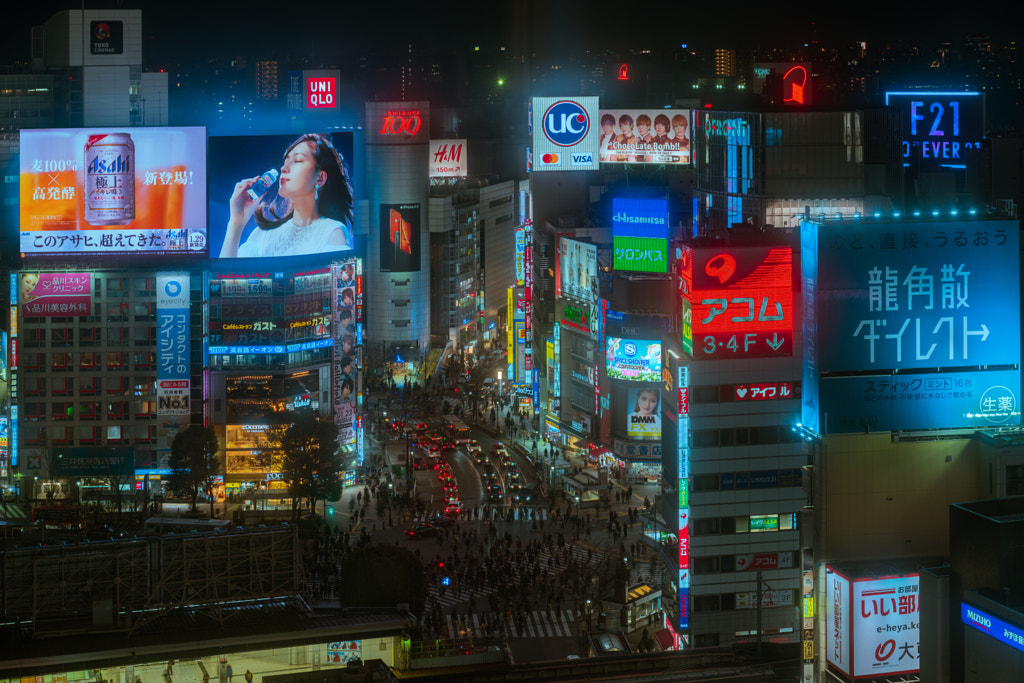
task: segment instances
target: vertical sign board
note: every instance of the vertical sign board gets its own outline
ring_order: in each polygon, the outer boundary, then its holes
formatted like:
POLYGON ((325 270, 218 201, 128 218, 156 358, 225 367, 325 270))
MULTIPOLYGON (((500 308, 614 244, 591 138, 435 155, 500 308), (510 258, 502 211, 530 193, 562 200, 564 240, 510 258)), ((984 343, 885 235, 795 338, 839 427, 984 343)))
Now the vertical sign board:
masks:
POLYGON ((17 408, 19 398, 17 388, 17 344, 18 328, 17 324, 18 284, 18 277, 16 272, 11 272, 9 280, 11 354, 9 368, 10 387, 9 391, 10 409, 9 446, 11 472, 17 467, 19 459, 18 446, 18 412, 17 408))
POLYGON ((679 584, 678 589, 680 616, 680 629, 689 629, 688 595, 690 582, 689 577, 689 557, 691 553, 689 527, 689 503, 688 499, 689 489, 689 422, 688 367, 679 360, 676 389, 678 393, 678 440, 677 444, 679 468, 678 474, 679 502, 679 584))
POLYGON ((598 96, 568 98, 532 98, 533 158, 532 171, 574 171, 599 170, 599 159, 598 96))
POLYGON ((692 357, 699 359, 788 356, 792 353, 793 333, 792 266, 792 249, 787 246, 759 246, 755 247, 692 248, 692 262, 684 264, 684 300, 689 302, 692 357))
POLYGON ((158 343, 157 386, 157 407, 159 417, 190 415, 190 350, 189 309, 190 297, 189 286, 190 280, 188 272, 159 272, 157 276, 157 339, 158 343))
POLYGON ((988 427, 1020 423, 1020 358, 1019 223, 1007 220, 864 223, 858 226, 818 224, 817 338, 816 345, 819 373, 840 373, 845 376, 821 378, 819 413, 828 414, 828 433, 874 430, 988 427))
POLYGON ((802 372, 801 424, 816 435, 820 433, 818 384, 819 380, 817 342, 818 226, 808 222, 802 222, 801 229, 802 332, 803 355, 802 372))
POLYGON ((852 677, 850 630, 850 580, 830 566, 826 568, 826 602, 827 606, 825 628, 826 661, 847 676, 852 677))
POLYGON ((515 264, 516 286, 523 286, 525 283, 525 250, 526 244, 524 227, 518 227, 515 233, 515 264))
POLYGON ((514 380, 515 354, 515 335, 514 324, 515 302, 514 287, 509 287, 507 291, 507 307, 506 322, 507 326, 506 330, 507 336, 507 358, 508 362, 507 377, 510 382, 514 380))

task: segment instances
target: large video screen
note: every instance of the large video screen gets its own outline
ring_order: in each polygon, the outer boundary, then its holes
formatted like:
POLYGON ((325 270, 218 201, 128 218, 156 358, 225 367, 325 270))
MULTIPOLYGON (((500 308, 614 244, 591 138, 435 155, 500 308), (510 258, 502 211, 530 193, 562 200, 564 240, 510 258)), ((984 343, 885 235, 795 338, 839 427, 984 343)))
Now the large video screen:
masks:
POLYGON ((627 434, 630 438, 645 439, 660 439, 662 434, 660 405, 661 393, 660 387, 653 386, 647 387, 630 388, 627 393, 627 434))
POLYGON ((543 97, 533 98, 531 102, 532 113, 531 117, 533 152, 533 171, 573 171, 596 170, 600 167, 597 156, 598 132, 595 126, 599 103, 599 98, 595 96, 586 97, 560 98, 543 97))
POLYGON ((650 272, 663 274, 667 272, 668 216, 667 199, 614 198, 612 202, 613 255, 613 268, 618 271, 650 272))
POLYGON ((661 379, 662 359, 661 341, 652 340, 643 340, 625 339, 617 337, 608 337, 606 353, 606 371, 609 379, 625 380, 645 382, 656 382, 661 379))
POLYGON ((556 284, 559 296, 565 295, 591 302, 597 301, 598 296, 598 286, 597 249, 596 245, 576 241, 571 239, 561 238, 559 248, 559 272, 556 284))
POLYGON ((416 272, 421 271, 420 204, 381 204, 380 209, 380 272, 416 272))
POLYGON ((210 137, 209 144, 210 207, 210 256, 223 259, 283 257, 353 250, 353 200, 351 166, 353 139, 351 133, 307 133, 300 135, 239 136, 210 137))
POLYGON ((628 109, 622 110, 600 110, 599 159, 601 163, 650 163, 674 165, 687 165, 691 164, 690 143, 690 131, 691 111, 658 109, 648 110, 628 109))
POLYGON ((68 129, 25 129, 21 131, 20 178, 20 251, 27 256, 54 256, 94 254, 205 254, 207 248, 205 127, 180 128, 68 129))

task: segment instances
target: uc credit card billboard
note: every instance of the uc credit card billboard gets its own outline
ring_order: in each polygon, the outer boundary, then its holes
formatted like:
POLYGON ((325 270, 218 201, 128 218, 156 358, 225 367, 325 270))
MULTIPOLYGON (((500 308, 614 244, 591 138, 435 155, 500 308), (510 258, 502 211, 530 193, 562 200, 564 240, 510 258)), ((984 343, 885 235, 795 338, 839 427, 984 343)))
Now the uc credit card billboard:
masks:
POLYGON ((127 128, 31 129, 21 130, 20 179, 20 251, 27 256, 106 254, 203 254, 207 251, 206 192, 206 128, 127 128))
POLYGON ((564 98, 532 98, 533 157, 533 171, 574 170, 597 170, 599 166, 598 96, 564 98))

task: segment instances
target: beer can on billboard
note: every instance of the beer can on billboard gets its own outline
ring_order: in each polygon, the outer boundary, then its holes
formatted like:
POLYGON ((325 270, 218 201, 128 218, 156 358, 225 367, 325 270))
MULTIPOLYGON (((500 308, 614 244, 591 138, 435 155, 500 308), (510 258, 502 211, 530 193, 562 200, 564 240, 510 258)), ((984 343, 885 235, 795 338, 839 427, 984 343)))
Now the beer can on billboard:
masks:
POLYGON ((88 136, 85 147, 86 187, 85 208, 85 222, 94 225, 126 225, 135 221, 135 148, 130 133, 109 133, 88 136))

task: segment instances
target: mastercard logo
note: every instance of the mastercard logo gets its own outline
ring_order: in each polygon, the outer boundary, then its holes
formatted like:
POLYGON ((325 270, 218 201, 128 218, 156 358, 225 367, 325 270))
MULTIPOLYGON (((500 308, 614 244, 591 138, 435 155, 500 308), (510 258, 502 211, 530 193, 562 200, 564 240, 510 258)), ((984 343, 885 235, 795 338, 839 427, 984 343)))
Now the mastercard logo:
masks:
POLYGON ((546 153, 541 156, 541 164, 557 164, 559 161, 559 155, 554 153, 546 153))

